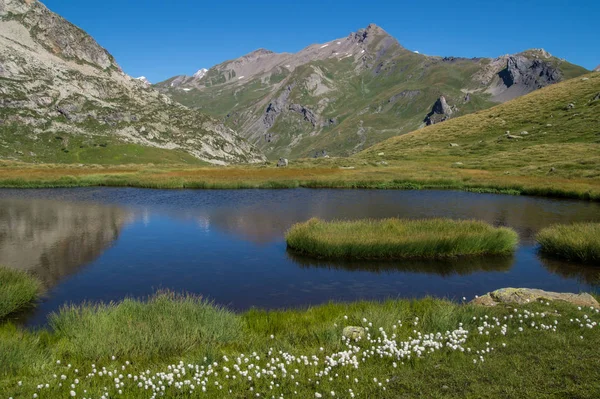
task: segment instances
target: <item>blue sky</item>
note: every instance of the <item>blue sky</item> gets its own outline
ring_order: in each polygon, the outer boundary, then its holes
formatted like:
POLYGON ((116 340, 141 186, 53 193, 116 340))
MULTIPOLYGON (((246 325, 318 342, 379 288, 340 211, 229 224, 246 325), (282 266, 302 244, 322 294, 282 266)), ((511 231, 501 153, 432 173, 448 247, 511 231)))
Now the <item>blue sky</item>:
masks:
POLYGON ((315 0, 272 2, 233 0, 226 1, 172 0, 41 0, 51 9, 86 31, 113 54, 125 72, 133 76, 144 75, 155 83, 178 74, 191 74, 203 67, 208 68, 225 60, 235 58, 261 47, 280 52, 295 52, 313 43, 324 42, 348 35, 372 22, 380 26, 407 48, 431 55, 475 57, 479 56, 494 57, 531 48, 543 47, 554 55, 591 69, 600 64, 600 0, 594 0, 529 0, 492 2, 484 0, 438 1, 315 0))

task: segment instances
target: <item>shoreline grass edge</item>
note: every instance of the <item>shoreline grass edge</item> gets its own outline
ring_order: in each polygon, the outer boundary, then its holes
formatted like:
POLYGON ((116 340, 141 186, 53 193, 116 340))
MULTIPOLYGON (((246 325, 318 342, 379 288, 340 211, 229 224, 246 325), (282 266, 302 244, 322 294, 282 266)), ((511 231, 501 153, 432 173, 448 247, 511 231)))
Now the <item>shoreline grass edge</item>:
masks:
POLYGON ((536 239, 540 245, 541 252, 547 255, 572 261, 584 263, 593 263, 600 264, 600 223, 576 223, 572 224, 561 224, 550 226, 541 230, 537 235, 536 239))
POLYGON ((469 256, 496 255, 504 255, 512 253, 518 244, 518 235, 514 230, 504 227, 494 227, 484 222, 471 220, 431 219, 414 220, 404 219, 389 219, 375 220, 371 219, 352 221, 335 221, 327 222, 314 218, 306 222, 294 224, 286 233, 286 241, 289 248, 301 254, 319 258, 334 259, 405 259, 410 258, 433 259, 469 256))

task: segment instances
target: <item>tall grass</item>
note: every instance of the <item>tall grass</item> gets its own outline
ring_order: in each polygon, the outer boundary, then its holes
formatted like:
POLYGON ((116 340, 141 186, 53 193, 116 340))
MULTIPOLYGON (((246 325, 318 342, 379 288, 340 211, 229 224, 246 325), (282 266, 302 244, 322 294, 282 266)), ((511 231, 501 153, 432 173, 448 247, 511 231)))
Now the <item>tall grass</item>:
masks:
POLYGON ((18 270, 8 268, 0 267, 0 320, 11 314, 20 310, 30 305, 37 297, 40 291, 41 284, 36 279, 25 272, 18 270))
POLYGON ((241 322, 236 315, 201 298, 188 295, 177 295, 170 292, 160 292, 145 301, 126 299, 118 303, 72 306, 65 307, 58 313, 50 316, 49 324, 60 341, 58 353, 62 356, 72 358, 93 360, 109 356, 127 356, 133 359, 145 359, 182 354, 192 348, 203 345, 208 346, 232 341, 238 338, 241 330, 241 322))
POLYGON ((514 250, 518 242, 517 233, 508 228, 495 228, 487 223, 476 221, 455 221, 448 219, 408 220, 394 219, 326 222, 314 218, 306 222, 293 225, 286 234, 287 245, 292 249, 310 255, 326 258, 390 259, 401 258, 439 258, 468 255, 505 254, 514 250))
POLYGON ((551 226, 540 231, 537 236, 537 240, 541 246, 541 250, 546 254, 575 261, 586 262, 594 262, 600 264, 600 223, 578 223, 569 225, 557 225, 551 226))

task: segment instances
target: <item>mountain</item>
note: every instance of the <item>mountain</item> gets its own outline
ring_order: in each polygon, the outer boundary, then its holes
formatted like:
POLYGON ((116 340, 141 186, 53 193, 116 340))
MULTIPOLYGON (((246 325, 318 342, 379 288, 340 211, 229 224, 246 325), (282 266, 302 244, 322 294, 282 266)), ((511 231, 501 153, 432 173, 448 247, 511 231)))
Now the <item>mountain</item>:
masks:
POLYGON ((600 72, 600 65, 599 65, 593 70, 599 72, 600 72))
POLYGON ((0 0, 0 158, 37 162, 117 163, 140 162, 207 162, 221 164, 233 162, 252 162, 264 160, 262 153, 232 130, 213 118, 179 104, 149 86, 143 81, 132 78, 124 73, 110 54, 83 31, 49 10, 37 0, 0 0))
POLYGON ((148 85, 151 85, 151 83, 145 76, 141 76, 137 78, 135 78, 135 79, 140 81, 148 85))
MULTIPOLYGON (((517 188, 531 177, 556 178, 553 183, 559 185, 567 179, 579 179, 578 184, 597 182, 600 176, 600 74, 592 73, 587 75, 549 86, 489 109, 467 115, 383 141, 359 153, 355 157, 377 162, 401 162, 406 165, 418 164, 419 173, 430 170, 434 179, 440 179, 440 171, 464 169, 469 170, 467 180, 482 177, 488 179, 496 174, 504 177, 517 188)), ((576 184, 571 180, 569 184, 576 184)))
POLYGON ((327 154, 343 156, 351 155, 387 138, 410 132, 424 126, 490 107, 556 82, 586 73, 585 69, 554 57, 542 49, 535 49, 512 55, 505 55, 494 59, 427 56, 404 48, 381 28, 373 24, 346 37, 310 46, 297 53, 277 53, 262 49, 212 67, 201 78, 179 75, 154 86, 178 102, 218 117, 263 150, 270 158, 320 156, 327 154))

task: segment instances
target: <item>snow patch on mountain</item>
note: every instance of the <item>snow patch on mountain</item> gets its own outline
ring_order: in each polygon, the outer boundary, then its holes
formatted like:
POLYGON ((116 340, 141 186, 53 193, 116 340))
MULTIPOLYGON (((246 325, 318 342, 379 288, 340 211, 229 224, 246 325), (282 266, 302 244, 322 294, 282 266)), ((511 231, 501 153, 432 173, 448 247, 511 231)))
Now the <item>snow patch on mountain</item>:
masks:
POLYGON ((151 83, 145 76, 141 76, 137 78, 134 79, 137 80, 138 80, 148 85, 151 85, 151 83))
POLYGON ((199 79, 203 78, 206 74, 208 71, 208 69, 204 68, 203 68, 199 70, 193 75, 194 78, 199 79))

